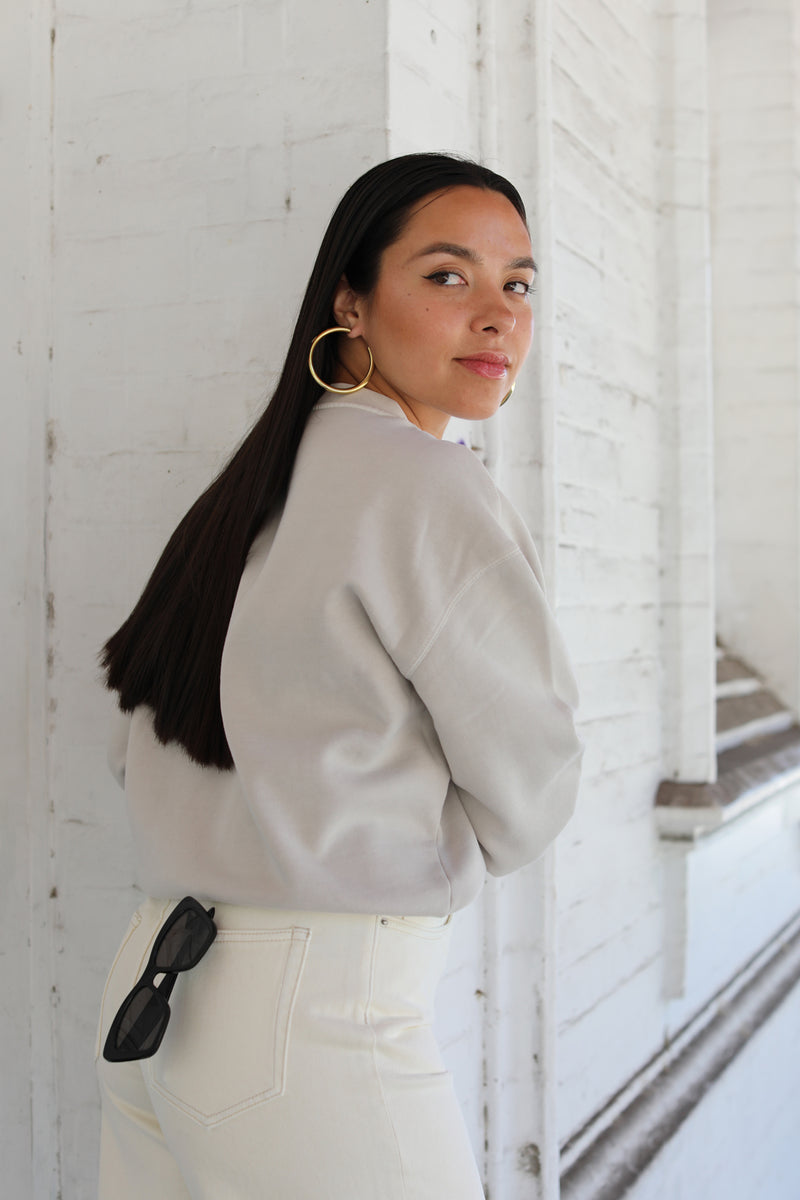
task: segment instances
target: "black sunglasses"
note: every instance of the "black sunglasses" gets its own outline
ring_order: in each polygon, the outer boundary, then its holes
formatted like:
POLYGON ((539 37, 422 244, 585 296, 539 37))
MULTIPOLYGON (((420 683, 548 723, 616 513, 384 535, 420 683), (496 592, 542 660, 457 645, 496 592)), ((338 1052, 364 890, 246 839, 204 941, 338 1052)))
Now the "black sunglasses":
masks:
POLYGON ((152 1056, 160 1045, 170 1017, 169 998, 179 973, 197 965, 216 937, 217 930, 213 920, 214 907, 207 911, 194 897, 186 897, 174 909, 160 930, 142 976, 122 1003, 111 1025, 103 1050, 104 1059, 113 1062, 131 1061, 152 1056), (157 974, 164 974, 164 979, 155 987, 154 980, 157 974))

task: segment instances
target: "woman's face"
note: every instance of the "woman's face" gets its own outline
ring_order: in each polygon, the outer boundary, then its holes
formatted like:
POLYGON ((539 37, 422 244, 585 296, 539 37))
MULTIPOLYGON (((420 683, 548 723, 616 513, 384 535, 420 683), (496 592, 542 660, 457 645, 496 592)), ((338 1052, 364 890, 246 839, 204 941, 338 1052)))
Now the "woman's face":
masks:
POLYGON ((535 272, 528 232, 512 204, 500 193, 469 186, 461 186, 427 196, 415 207, 400 237, 383 252, 376 288, 366 297, 355 294, 344 279, 336 293, 334 311, 338 322, 352 329, 340 350, 340 361, 354 382, 364 377, 369 363, 365 342, 371 349, 376 366, 368 387, 396 400, 415 424, 441 438, 450 417, 481 421, 494 413, 511 387, 530 347, 533 330, 530 294, 535 272))

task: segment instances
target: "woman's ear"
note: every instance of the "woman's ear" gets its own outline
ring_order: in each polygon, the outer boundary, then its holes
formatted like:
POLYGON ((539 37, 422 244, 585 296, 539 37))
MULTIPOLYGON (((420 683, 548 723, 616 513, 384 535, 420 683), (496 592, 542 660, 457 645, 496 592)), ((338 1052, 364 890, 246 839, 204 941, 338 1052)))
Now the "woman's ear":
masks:
POLYGON ((363 330, 361 321, 362 303, 361 299, 353 290, 344 274, 340 280, 335 292, 332 306, 334 316, 338 325, 350 329, 352 337, 362 336, 363 330))

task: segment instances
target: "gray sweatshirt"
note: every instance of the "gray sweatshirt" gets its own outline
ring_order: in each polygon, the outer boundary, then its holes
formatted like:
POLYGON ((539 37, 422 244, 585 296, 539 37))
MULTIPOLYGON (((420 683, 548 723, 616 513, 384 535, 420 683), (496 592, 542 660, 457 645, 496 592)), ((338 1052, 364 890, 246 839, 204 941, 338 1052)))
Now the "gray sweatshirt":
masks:
POLYGON ((574 808, 582 748, 574 730, 575 683, 544 592, 540 562, 526 525, 471 450, 420 431, 393 400, 366 390, 348 397, 324 396, 308 420, 284 508, 258 534, 242 577, 225 645, 221 675, 221 711, 236 770, 224 772, 194 764, 179 746, 158 744, 147 708, 121 721, 111 745, 112 768, 124 784, 140 887, 154 897, 196 896, 211 901, 291 909, 438 916, 464 907, 478 895, 487 874, 504 875, 537 858, 562 828, 574 808))

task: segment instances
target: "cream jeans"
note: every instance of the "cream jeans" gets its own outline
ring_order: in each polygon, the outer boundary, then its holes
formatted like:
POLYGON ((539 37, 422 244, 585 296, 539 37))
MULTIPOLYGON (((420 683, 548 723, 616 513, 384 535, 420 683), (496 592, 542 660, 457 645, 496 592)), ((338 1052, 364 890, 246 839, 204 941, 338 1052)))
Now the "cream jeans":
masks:
POLYGON ((433 996, 444 969, 450 932, 450 919, 252 909, 222 904, 216 906, 217 938, 198 966, 179 976, 170 1001, 172 1016, 162 1044, 153 1058, 131 1063, 108 1063, 100 1056, 107 1030, 118 1007, 142 971, 160 925, 176 902, 147 900, 134 915, 111 970, 103 997, 96 1051, 102 1103, 99 1200, 321 1200, 483 1200, 484 1195, 450 1077, 444 1069, 431 1029, 433 996))

